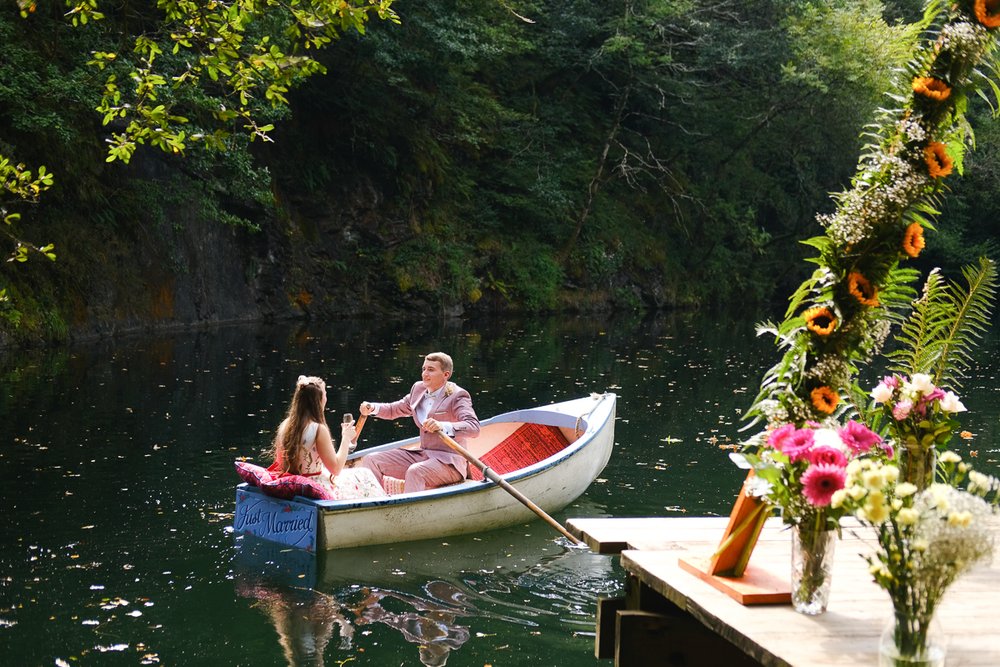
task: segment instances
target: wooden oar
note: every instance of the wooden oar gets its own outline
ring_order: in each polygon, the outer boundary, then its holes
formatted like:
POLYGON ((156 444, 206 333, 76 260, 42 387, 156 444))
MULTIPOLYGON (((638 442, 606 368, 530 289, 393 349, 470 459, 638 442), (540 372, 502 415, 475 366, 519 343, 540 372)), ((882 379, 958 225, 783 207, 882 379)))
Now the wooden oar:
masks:
POLYGON ((356 446, 367 417, 367 415, 360 415, 357 421, 356 428, 356 434, 354 440, 352 441, 352 445, 356 446))
POLYGON ((503 479, 494 471, 445 433, 438 431, 437 433, 446 445, 461 455, 471 463, 481 470, 484 476, 498 485, 576 545, 584 545, 584 543, 570 533, 561 525, 529 499, 503 479))

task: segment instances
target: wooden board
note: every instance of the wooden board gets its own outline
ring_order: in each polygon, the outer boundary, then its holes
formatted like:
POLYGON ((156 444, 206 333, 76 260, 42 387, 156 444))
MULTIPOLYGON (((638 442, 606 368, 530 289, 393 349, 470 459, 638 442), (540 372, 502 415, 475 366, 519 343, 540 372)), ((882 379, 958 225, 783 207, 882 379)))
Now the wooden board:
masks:
MULTIPOLYGON (((661 519, 646 526, 676 537, 703 534, 702 541, 673 539, 667 548, 656 550, 625 550, 620 556, 626 572, 762 665, 816 667, 876 665, 879 636, 893 615, 887 594, 873 582, 863 556, 874 548, 874 533, 854 522, 844 522, 843 537, 836 545, 830 602, 827 613, 815 617, 798 614, 788 605, 745 606, 681 567, 680 560, 702 558, 717 545, 717 535, 726 527, 726 518, 683 519, 661 519)), ((996 559, 987 566, 981 566, 956 582, 942 601, 936 616, 944 632, 950 636, 947 658, 948 667, 983 667, 1000 665, 1000 625, 988 621, 1000 612, 1000 564, 996 559)), ((767 562, 776 574, 790 566, 790 534, 771 520, 765 526, 751 560, 751 566, 767 562)), ((631 528, 641 530, 641 525, 632 519, 631 528)), ((611 534, 611 527, 602 526, 605 534, 611 534)))
POLYGON ((789 565, 786 561, 783 568, 780 563, 773 561, 765 561, 763 565, 749 564, 740 577, 730 577, 713 573, 713 557, 690 556, 678 559, 680 568, 701 579, 743 605, 776 604, 789 604, 791 600, 789 576, 789 565))

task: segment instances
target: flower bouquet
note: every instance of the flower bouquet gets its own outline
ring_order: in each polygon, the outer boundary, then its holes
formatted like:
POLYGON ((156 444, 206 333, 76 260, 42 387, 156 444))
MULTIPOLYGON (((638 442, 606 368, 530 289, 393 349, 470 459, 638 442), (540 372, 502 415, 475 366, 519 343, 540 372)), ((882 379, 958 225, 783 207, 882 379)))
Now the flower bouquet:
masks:
POLYGON ((870 393, 875 405, 880 405, 890 433, 899 446, 899 461, 903 481, 913 484, 920 490, 927 488, 933 482, 935 463, 938 453, 944 449, 960 425, 953 415, 966 410, 958 396, 935 385, 930 374, 915 373, 909 378, 897 374, 885 377, 870 393))
POLYGON ((848 465, 860 457, 892 455, 883 446, 882 438, 859 422, 851 421, 842 427, 823 425, 811 422, 802 428, 787 424, 771 431, 753 453, 738 454, 754 468, 756 475, 748 491, 781 508, 784 522, 793 526, 792 583, 792 602, 796 610, 808 614, 818 614, 824 612, 828 598, 834 545, 839 529, 839 519, 846 511, 843 506, 832 506, 833 495, 845 487, 848 465))
POLYGON ((875 553, 866 557, 876 583, 888 592, 893 605, 894 621, 883 637, 880 648, 880 664, 889 667, 943 664, 944 648, 936 643, 930 630, 937 605, 953 582, 978 563, 991 558, 994 546, 994 528, 988 524, 994 507, 983 498, 991 495, 995 504, 998 479, 971 470, 955 452, 946 451, 940 457, 941 466, 951 483, 934 483, 922 490, 902 479, 897 466, 876 459, 856 460, 848 464, 846 486, 833 494, 831 506, 849 509, 860 521, 875 528, 879 547, 875 553), (955 485, 968 476, 968 491, 955 485))

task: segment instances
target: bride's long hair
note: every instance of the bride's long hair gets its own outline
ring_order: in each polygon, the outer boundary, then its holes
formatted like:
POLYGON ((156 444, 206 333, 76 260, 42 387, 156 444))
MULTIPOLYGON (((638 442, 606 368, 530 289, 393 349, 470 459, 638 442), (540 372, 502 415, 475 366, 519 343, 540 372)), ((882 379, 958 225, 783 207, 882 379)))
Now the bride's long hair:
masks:
POLYGON ((286 417, 278 428, 273 445, 273 458, 278 462, 282 472, 290 474, 299 474, 300 453, 303 447, 303 435, 310 422, 326 424, 322 401, 326 383, 318 377, 299 376, 286 417))

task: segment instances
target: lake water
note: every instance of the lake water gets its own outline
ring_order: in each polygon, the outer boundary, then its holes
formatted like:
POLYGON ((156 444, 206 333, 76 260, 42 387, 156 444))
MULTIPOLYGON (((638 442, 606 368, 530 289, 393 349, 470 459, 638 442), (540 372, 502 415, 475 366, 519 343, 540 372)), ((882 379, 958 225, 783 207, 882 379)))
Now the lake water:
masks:
MULTIPOLYGON (((754 338, 752 322, 693 315, 650 319, 497 320, 421 326, 386 323, 315 323, 305 327, 241 326, 128 339, 11 356, 0 363, 0 462, 7 471, 0 492, 5 529, 0 537, 0 651, 4 663, 24 665, 599 665, 592 652, 596 597, 621 593, 624 577, 616 559, 572 548, 542 521, 478 535, 342 551, 313 557, 237 536, 231 531, 237 455, 261 459, 301 373, 321 375, 328 383, 328 418, 334 421, 364 400, 396 400, 418 379, 423 353, 440 349, 456 358, 455 381, 472 391, 479 417, 608 390, 619 394, 614 453, 598 481, 557 517, 726 514, 744 475, 726 458, 764 367, 778 359, 771 343, 754 338)), ((963 420, 982 469, 996 465, 998 346, 991 338, 962 395, 971 412, 963 420)), ((412 424, 369 421, 361 447, 413 435, 412 424)))

